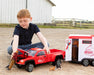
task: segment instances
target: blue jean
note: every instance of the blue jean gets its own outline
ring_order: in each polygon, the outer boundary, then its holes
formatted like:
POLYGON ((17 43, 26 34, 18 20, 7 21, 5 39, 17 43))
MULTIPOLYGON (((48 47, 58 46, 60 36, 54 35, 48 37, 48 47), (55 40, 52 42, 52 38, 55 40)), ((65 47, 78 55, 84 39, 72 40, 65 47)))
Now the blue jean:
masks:
MULTIPOLYGON (((31 48, 39 48, 43 49, 44 45, 40 42, 39 43, 31 44, 23 45, 19 45, 18 48, 25 50, 25 51, 31 48)), ((7 53, 11 55, 13 51, 12 46, 9 46, 7 50, 9 52, 7 53)), ((48 45, 49 47, 49 44, 48 45)))

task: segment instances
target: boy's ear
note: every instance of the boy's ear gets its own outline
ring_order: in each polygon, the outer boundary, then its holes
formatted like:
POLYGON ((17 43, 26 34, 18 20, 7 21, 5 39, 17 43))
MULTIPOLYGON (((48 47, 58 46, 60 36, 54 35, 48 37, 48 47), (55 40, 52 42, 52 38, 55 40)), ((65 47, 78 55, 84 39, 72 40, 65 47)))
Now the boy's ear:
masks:
POLYGON ((32 17, 30 19, 32 22, 32 17))

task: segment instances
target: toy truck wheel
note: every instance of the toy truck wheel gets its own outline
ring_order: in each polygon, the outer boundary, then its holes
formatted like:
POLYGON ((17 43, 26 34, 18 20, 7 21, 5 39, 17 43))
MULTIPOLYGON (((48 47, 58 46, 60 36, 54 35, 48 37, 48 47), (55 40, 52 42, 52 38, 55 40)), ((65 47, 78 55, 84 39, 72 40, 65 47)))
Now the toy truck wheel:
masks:
POLYGON ((89 60, 88 59, 84 59, 82 62, 83 66, 88 66, 89 64, 89 60))
POLYGON ((61 59, 57 59, 56 62, 56 67, 59 68, 61 67, 61 59))
POLYGON ((32 72, 34 67, 34 65, 30 63, 26 65, 26 69, 28 72, 32 72))
POLYGON ((94 66, 94 60, 92 60, 91 63, 92 66, 94 66))

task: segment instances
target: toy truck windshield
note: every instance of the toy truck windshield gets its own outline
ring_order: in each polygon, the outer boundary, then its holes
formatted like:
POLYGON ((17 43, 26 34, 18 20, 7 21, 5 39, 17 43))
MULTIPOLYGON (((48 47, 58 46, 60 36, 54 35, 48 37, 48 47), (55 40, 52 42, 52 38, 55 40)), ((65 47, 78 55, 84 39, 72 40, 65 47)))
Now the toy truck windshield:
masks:
POLYGON ((28 50, 28 52, 30 56, 34 56, 35 55, 37 51, 33 50, 28 50))

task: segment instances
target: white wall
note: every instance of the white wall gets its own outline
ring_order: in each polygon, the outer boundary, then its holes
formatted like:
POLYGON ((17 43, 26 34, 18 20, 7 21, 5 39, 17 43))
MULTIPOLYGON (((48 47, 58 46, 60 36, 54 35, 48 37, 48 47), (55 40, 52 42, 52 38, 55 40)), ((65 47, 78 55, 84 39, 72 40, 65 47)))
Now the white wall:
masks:
POLYGON ((32 18, 33 18, 32 22, 35 23, 50 23, 51 22, 52 10, 52 5, 46 0, 35 0, 37 1, 33 0, 28 0, 28 9, 30 10, 32 18))
POLYGON ((0 4, 1 2, 0 7, 0 23, 18 23, 17 20, 16 16, 18 11, 23 8, 25 8, 25 0, 0 0, 0 4))
MULTIPOLYGON (((28 9, 30 10, 31 14, 31 15, 33 18, 32 22, 35 23, 50 23, 51 22, 52 10, 52 5, 46 0, 28 0, 28 9)), ((18 23, 17 20, 16 16, 17 16, 18 11, 21 9, 26 8, 26 0, 0 0, 0 23, 18 23)))

